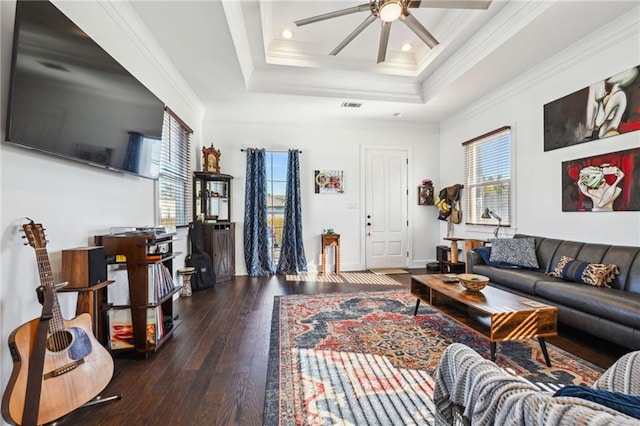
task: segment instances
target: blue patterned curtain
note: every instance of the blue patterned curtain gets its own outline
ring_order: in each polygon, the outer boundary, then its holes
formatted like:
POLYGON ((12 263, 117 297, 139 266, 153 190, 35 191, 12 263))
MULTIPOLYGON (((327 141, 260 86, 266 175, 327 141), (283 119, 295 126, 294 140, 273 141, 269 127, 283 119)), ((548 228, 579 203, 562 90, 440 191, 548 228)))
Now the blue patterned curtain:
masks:
POLYGON ((294 274, 307 271, 307 264, 304 250, 303 241, 302 220, 300 186, 299 165, 299 150, 289 150, 288 155, 288 160, 284 218, 282 244, 277 270, 278 274, 294 274))
POLYGON ((267 276, 273 274, 275 270, 270 254, 268 242, 267 207, 265 149, 247 149, 246 185, 245 192, 244 242, 244 252, 246 265, 249 276, 267 276))

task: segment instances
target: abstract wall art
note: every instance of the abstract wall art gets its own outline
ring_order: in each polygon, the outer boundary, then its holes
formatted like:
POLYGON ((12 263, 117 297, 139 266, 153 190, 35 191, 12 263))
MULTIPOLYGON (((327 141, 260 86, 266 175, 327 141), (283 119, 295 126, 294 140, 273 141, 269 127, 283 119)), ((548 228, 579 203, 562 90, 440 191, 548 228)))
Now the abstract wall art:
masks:
POLYGON ((562 211, 569 212, 587 212, 640 211, 640 148, 632 149, 568 161, 562 163, 562 211))
POLYGON ((331 194, 344 193, 344 174, 342 170, 314 170, 314 179, 315 193, 320 194, 331 194))
POLYGON ((544 105, 544 151, 548 151, 582 143, 597 140, 630 132, 640 130, 640 66, 636 66, 549 103, 544 105))

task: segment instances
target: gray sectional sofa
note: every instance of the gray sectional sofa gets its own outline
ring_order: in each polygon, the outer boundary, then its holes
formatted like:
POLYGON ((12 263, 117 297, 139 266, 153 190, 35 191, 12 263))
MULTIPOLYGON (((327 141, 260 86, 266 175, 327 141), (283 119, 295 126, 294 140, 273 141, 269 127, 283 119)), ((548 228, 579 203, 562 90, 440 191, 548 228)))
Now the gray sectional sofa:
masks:
POLYGON ((491 286, 558 307, 558 322, 562 323, 633 350, 640 350, 640 247, 620 246, 588 243, 517 234, 513 238, 533 237, 535 241, 535 249, 539 269, 503 268, 487 265, 476 251, 467 252, 469 272, 484 275, 490 278, 491 286), (592 286, 588 284, 567 281, 547 275, 558 263, 562 255, 584 262, 617 265, 620 272, 611 283, 611 288, 592 286))

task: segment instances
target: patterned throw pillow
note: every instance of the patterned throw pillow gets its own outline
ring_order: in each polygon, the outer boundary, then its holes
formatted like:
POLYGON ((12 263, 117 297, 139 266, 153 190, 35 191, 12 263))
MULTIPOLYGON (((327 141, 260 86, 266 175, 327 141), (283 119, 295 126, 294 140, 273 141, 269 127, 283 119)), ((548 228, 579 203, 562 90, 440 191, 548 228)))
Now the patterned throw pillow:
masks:
POLYGON ((525 268, 539 268, 535 250, 535 242, 534 238, 513 238, 509 239, 494 239, 490 241, 492 246, 490 258, 490 262, 502 262, 525 268))
POLYGON ((491 254, 491 247, 487 246, 482 247, 478 247, 473 249, 473 251, 477 252, 480 256, 485 264, 489 266, 492 266, 505 269, 509 269, 518 268, 517 266, 502 262, 491 262, 490 258, 491 254))
POLYGON ((615 279, 615 275, 620 273, 616 264, 591 264, 586 262, 582 262, 566 256, 562 256, 560 260, 554 269, 548 273, 548 275, 574 282, 579 282, 596 286, 600 286, 611 287, 610 283, 615 279))

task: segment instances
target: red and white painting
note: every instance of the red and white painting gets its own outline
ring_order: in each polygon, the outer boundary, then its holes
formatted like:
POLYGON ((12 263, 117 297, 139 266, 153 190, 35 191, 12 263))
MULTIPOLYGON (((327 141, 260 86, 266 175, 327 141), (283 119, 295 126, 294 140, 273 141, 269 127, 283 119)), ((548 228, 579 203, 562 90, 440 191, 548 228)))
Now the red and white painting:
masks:
POLYGON ((640 147, 628 150, 621 151, 568 161, 562 163, 562 210, 568 212, 578 211, 585 212, 640 211, 640 147))
POLYGON ((636 66, 549 103, 544 106, 544 151, 548 151, 582 143, 606 138, 629 132, 640 130, 640 66, 636 66))

